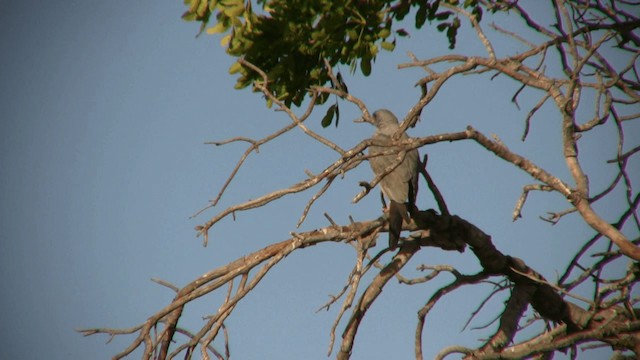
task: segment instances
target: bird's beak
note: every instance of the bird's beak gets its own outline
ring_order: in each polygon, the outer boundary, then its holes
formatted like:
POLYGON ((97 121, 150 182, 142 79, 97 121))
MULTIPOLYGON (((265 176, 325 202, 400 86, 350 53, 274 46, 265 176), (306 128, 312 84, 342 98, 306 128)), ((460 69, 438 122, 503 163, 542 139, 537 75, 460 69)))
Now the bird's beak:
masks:
POLYGON ((372 121, 368 121, 363 115, 362 117, 358 118, 352 121, 355 123, 367 123, 372 124, 372 121))

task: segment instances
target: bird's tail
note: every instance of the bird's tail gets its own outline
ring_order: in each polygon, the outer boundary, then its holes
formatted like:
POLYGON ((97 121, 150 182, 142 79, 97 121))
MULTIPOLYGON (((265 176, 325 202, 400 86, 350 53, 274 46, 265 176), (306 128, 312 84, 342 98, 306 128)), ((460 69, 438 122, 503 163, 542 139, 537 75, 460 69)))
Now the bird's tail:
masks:
POLYGON ((403 220, 410 222, 410 219, 408 215, 408 210, 406 204, 397 202, 392 200, 391 199, 389 209, 389 249, 393 250, 396 248, 399 241, 401 231, 402 231, 403 220))

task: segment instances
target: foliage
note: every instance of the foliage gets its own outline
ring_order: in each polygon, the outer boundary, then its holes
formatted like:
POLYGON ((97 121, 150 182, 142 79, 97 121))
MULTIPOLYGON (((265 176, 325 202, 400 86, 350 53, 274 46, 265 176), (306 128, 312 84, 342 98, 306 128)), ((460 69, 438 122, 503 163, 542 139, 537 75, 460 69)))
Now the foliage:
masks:
MULTIPOLYGON (((292 104, 300 106, 309 88, 327 84, 331 80, 323 63, 326 58, 332 66, 339 64, 348 64, 352 72, 358 68, 366 76, 372 72, 372 64, 381 49, 393 51, 399 38, 409 36, 409 31, 396 25, 415 9, 415 28, 419 29, 428 21, 436 24, 437 30, 446 34, 451 48, 455 47, 456 35, 461 23, 458 15, 440 6, 441 2, 468 9, 480 20, 483 10, 475 0, 458 1, 433 0, 429 1, 407 0, 258 0, 262 11, 254 11, 252 1, 236 0, 184 0, 189 7, 183 16, 184 20, 201 22, 200 33, 206 29, 207 34, 225 34, 220 43, 230 55, 241 57, 265 71, 272 83, 270 89, 274 95, 288 106, 292 104), (210 22, 216 23, 207 28, 210 22)), ((239 74, 235 88, 244 88, 261 79, 260 75, 236 62, 228 69, 231 74, 239 74)), ((328 96, 324 96, 318 100, 323 103, 328 96)))

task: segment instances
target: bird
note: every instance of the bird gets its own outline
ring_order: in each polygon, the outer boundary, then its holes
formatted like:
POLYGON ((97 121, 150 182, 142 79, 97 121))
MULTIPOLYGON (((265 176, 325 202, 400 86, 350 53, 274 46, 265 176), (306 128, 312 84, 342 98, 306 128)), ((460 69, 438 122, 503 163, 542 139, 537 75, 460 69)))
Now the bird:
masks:
MULTIPOLYGON (((388 215, 389 231, 389 249, 394 250, 397 246, 402 228, 403 220, 410 223, 409 209, 415 205, 418 189, 419 155, 417 148, 406 152, 400 164, 382 178, 379 183, 383 194, 389 199, 388 215)), ((400 149, 394 142, 392 138, 399 128, 398 118, 389 110, 385 109, 376 110, 369 121, 363 117, 359 122, 368 122, 375 126, 376 130, 372 138, 374 145, 369 146, 368 152, 370 156, 368 160, 372 170, 377 177, 383 175, 388 168, 394 166, 400 160, 397 153, 378 156, 371 156, 393 149, 400 149)), ((407 133, 402 133, 399 139, 401 141, 409 139, 407 133)))

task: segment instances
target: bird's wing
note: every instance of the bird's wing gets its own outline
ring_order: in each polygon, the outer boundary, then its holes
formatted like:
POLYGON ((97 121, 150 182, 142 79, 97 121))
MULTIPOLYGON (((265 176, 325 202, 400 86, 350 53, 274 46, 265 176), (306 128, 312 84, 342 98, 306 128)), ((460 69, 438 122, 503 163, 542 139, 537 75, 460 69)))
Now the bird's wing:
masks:
MULTIPOLYGON (((418 154, 417 150, 413 150, 406 153, 402 163, 389 173, 380 181, 380 185, 383 192, 389 199, 400 203, 413 202, 417 193, 417 184, 418 154), (412 191, 413 199, 409 199, 410 192, 412 191)), ((382 156, 372 157, 368 160, 373 171, 377 175, 382 174, 389 167, 394 165, 398 160, 398 154, 391 154, 382 156)), ((383 147, 371 146, 369 152, 371 154, 379 153, 391 148, 383 147)), ((389 136, 379 135, 374 138, 379 143, 391 142, 389 136)))
POLYGON ((417 149, 414 149, 406 153, 405 161, 412 166, 409 167, 410 171, 408 175, 408 181, 411 187, 412 193, 411 192, 412 198, 408 200, 414 205, 416 200, 418 191, 419 169, 420 164, 419 153, 417 149))

